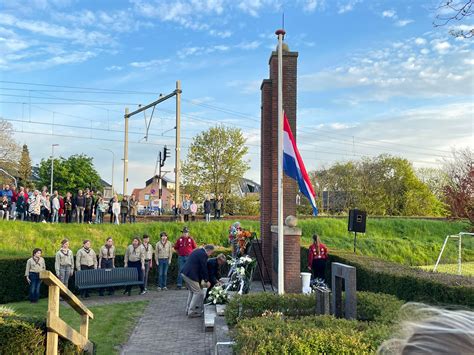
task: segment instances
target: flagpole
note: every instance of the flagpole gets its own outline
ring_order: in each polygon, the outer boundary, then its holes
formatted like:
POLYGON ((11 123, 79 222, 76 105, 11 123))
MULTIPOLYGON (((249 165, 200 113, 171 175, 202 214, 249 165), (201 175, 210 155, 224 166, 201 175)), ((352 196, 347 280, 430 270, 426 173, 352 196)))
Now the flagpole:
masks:
POLYGON ((282 47, 283 37, 286 32, 282 29, 276 31, 276 35, 278 36, 278 180, 277 178, 278 184, 278 294, 284 294, 284 248, 283 203, 283 68, 282 47))

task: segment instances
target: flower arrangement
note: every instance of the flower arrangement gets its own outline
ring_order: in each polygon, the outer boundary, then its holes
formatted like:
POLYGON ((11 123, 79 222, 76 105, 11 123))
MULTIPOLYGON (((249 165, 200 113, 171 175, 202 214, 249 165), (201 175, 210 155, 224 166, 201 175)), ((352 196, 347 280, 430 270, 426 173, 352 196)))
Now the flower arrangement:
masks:
POLYGON ((221 286, 217 285, 212 288, 210 292, 209 291, 208 301, 213 304, 226 304, 228 301, 228 295, 227 291, 221 286))
POLYGON ((248 244, 255 238, 256 238, 256 234, 255 232, 251 232, 247 230, 239 230, 236 236, 237 244, 239 248, 241 256, 242 255, 244 255, 248 244))
POLYGON ((231 267, 232 272, 231 273, 229 283, 227 289, 234 290, 238 290, 239 294, 245 293, 248 291, 251 280, 250 280, 252 272, 255 266, 257 261, 253 258, 247 255, 246 255, 228 260, 228 263, 231 267))

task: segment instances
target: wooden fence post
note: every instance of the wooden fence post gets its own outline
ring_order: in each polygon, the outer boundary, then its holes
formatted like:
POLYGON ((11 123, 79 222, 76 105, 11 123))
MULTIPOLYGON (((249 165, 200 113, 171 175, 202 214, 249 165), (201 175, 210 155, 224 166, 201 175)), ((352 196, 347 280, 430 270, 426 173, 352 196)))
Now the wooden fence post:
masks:
MULTIPOLYGON (((48 314, 47 312, 48 323, 50 323, 52 318, 59 317, 59 305, 60 289, 58 286, 54 286, 50 285, 48 292, 49 293, 48 298, 48 314)), ((47 333, 47 344, 46 355, 58 355, 58 334, 49 330, 47 333)))

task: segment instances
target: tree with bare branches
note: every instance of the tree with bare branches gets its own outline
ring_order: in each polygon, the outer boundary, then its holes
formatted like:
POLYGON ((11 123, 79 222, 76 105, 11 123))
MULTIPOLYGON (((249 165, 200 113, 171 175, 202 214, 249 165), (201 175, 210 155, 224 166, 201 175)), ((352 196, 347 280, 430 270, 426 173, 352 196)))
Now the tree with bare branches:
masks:
MULTIPOLYGON (((0 140, 0 167, 6 171, 10 174, 15 176, 17 173, 18 163, 20 156, 21 149, 13 137, 13 128, 10 122, 4 120, 0 118, 0 133, 1 131, 0 140)), ((0 173, 0 182, 12 182, 9 177, 4 175, 5 174, 0 173)))
MULTIPOLYGON (((439 27, 444 26, 451 22, 461 21, 468 17, 472 16, 474 13, 474 0, 443 0, 437 9, 437 14, 433 23, 434 27, 439 27)), ((474 37, 474 28, 468 28, 470 26, 466 26, 467 28, 463 28, 453 29, 448 32, 454 37, 469 38, 474 37)))

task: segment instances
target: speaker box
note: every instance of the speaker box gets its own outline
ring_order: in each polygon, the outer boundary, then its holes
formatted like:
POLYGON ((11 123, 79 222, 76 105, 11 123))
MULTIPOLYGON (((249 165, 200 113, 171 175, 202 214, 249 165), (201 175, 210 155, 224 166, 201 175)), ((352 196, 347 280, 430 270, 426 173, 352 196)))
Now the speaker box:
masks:
POLYGON ((367 213, 364 211, 356 209, 352 209, 349 211, 348 230, 348 231, 352 232, 356 232, 365 233, 366 229, 366 223, 367 213))

